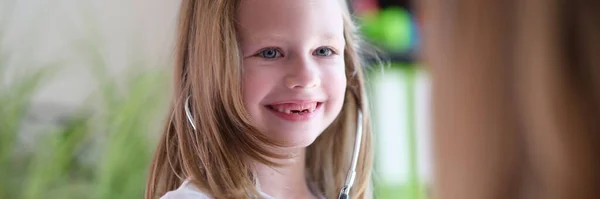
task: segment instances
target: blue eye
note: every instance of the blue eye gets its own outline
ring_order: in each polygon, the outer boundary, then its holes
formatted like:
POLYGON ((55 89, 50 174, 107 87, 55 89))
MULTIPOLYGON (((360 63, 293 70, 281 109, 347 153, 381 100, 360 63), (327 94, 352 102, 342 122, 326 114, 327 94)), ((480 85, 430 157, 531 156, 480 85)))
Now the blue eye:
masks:
POLYGON ((281 54, 279 50, 275 48, 268 48, 258 53, 258 56, 268 59, 273 59, 281 56, 281 54))
POLYGON ((329 55, 333 54, 333 50, 331 48, 327 47, 321 47, 314 51, 313 55, 322 56, 326 57, 327 56, 331 56, 329 55))

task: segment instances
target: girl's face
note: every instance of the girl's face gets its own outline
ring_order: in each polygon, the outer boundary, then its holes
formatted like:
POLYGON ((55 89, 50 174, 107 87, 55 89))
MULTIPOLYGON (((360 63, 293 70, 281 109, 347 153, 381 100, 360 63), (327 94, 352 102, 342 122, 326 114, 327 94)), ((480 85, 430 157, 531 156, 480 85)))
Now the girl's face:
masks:
POLYGON ((268 137, 291 147, 307 147, 330 125, 340 112, 343 104, 346 86, 344 55, 345 40, 343 34, 343 23, 341 7, 336 0, 242 0, 237 16, 238 24, 238 34, 243 55, 243 101, 254 122, 268 137))

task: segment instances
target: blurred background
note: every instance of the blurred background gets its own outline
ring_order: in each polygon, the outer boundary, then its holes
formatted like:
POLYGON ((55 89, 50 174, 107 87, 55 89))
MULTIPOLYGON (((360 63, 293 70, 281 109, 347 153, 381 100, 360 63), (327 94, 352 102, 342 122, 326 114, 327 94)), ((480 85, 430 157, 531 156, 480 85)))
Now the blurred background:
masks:
MULTIPOLYGON (((0 0, 0 198, 142 198, 148 168, 157 138, 161 131, 170 93, 171 75, 170 67, 178 7, 177 1, 141 0, 108 0, 102 1, 80 0, 0 0)), ((415 56, 420 49, 419 24, 409 1, 399 0, 353 0, 351 3, 365 39, 380 51, 383 67, 372 59, 368 74, 376 142, 375 198, 426 199, 431 184, 430 125, 429 113, 430 83, 427 72, 423 70, 415 56)))

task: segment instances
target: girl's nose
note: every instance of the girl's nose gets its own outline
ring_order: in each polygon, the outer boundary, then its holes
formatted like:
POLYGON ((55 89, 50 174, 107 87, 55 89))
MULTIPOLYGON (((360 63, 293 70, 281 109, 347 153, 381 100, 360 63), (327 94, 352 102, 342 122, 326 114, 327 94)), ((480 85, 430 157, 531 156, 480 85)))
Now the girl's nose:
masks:
POLYGON ((321 83, 320 73, 318 65, 314 61, 309 58, 303 57, 296 57, 295 59, 291 59, 290 62, 288 73, 285 78, 284 81, 286 87, 292 89, 309 89, 319 87, 321 83))

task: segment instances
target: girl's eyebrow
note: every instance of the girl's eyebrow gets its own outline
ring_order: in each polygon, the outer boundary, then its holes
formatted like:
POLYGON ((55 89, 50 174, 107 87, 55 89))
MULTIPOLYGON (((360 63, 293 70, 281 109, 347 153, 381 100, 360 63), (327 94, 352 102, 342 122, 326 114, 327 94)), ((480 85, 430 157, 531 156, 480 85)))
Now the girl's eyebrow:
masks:
MULTIPOLYGON (((270 32, 259 32, 254 34, 247 38, 243 38, 241 42, 242 52, 247 55, 247 53, 254 53, 253 51, 257 50, 265 44, 282 44, 287 43, 286 38, 283 34, 274 33, 270 32)), ((321 35, 318 39, 319 41, 324 42, 328 45, 341 46, 345 46, 345 40, 342 36, 338 36, 335 34, 327 33, 321 35)))
POLYGON ((342 35, 342 37, 337 36, 334 34, 324 34, 322 38, 329 43, 341 44, 345 44, 345 39, 342 35))
MULTIPOLYGON (((254 34, 249 38, 243 38, 242 43, 248 42, 249 43, 260 43, 273 41, 277 42, 281 42, 285 41, 285 37, 283 34, 273 33, 263 33, 259 32, 254 34), (260 36, 255 36, 258 35, 260 36)), ((329 33, 327 33, 322 35, 320 39, 328 42, 329 43, 345 43, 345 40, 342 35, 342 37, 329 33)))
POLYGON ((283 35, 282 34, 268 33, 263 33, 259 32, 254 34, 249 38, 244 38, 242 41, 242 43, 263 43, 267 42, 272 41, 280 42, 285 40, 283 35), (256 35, 261 35, 259 36, 254 36, 256 35))

